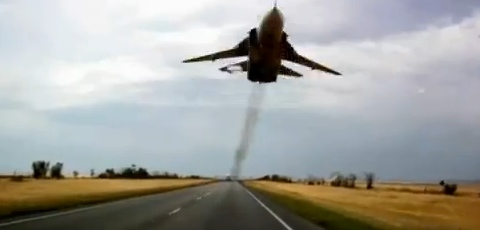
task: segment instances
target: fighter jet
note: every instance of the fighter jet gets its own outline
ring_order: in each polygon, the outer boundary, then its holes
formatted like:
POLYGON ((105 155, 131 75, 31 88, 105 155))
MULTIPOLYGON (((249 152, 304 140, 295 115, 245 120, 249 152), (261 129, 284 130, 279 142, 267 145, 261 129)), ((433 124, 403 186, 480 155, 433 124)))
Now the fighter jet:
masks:
POLYGON ((299 54, 287 40, 288 35, 284 31, 284 18, 282 13, 275 2, 273 7, 263 18, 258 28, 253 28, 249 31, 248 36, 232 48, 202 56, 184 60, 183 63, 187 63, 205 61, 214 61, 218 59, 241 57, 248 56, 247 60, 225 66, 218 70, 233 73, 229 68, 236 67, 240 67, 240 71, 246 71, 248 79, 252 82, 259 83, 273 83, 277 81, 277 76, 282 75, 297 78, 302 77, 303 75, 283 65, 282 60, 293 62, 310 68, 320 70, 337 76, 342 74, 327 67, 317 63, 299 54))

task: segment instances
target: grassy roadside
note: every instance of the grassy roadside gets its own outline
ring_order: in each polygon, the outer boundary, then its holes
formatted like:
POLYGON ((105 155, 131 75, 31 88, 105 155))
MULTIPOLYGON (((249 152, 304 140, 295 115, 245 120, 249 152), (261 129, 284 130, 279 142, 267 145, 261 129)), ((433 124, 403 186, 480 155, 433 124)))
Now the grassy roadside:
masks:
POLYGON ((22 205, 6 206, 0 207, 0 219, 4 219, 39 213, 43 212, 54 211, 72 208, 78 208, 84 206, 110 202, 130 198, 156 194, 175 190, 193 187, 204 185, 216 182, 215 180, 206 181, 192 184, 178 185, 153 188, 135 190, 131 191, 124 191, 106 192, 95 194, 93 194, 62 196, 57 198, 49 198, 47 202, 30 203, 26 202, 21 204, 22 205))
POLYGON ((391 228, 376 226, 366 222, 348 216, 320 206, 303 199, 270 191, 244 183, 245 186, 250 189, 265 195, 273 201, 304 218, 327 230, 391 230, 391 228))

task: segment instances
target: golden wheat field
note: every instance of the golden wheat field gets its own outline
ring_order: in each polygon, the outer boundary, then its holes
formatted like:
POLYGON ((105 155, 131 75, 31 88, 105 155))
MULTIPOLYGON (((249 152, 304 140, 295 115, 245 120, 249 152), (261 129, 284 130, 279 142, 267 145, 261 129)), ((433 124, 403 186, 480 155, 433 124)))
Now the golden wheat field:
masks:
POLYGON ((458 190, 459 196, 454 197, 438 194, 424 193, 425 186, 429 192, 439 190, 440 186, 430 185, 400 184, 377 184, 375 190, 368 190, 361 188, 351 189, 326 186, 314 186, 296 183, 291 184, 262 181, 251 181, 249 185, 279 194, 300 197, 333 210, 345 213, 350 216, 364 219, 370 222, 389 226, 400 229, 433 229, 437 230, 448 229, 476 230, 480 229, 480 185, 459 185, 458 190))
POLYGON ((10 213, 13 210, 17 210, 27 206, 33 207, 49 205, 53 203, 63 203, 69 200, 81 199, 86 200, 97 197, 103 197, 117 193, 134 193, 137 191, 158 190, 189 185, 205 183, 209 180, 181 179, 161 179, 139 180, 128 180, 116 179, 112 180, 104 179, 79 179, 49 180, 36 180, 28 179, 22 182, 13 182, 8 179, 0 179, 0 210, 0 214, 10 213))

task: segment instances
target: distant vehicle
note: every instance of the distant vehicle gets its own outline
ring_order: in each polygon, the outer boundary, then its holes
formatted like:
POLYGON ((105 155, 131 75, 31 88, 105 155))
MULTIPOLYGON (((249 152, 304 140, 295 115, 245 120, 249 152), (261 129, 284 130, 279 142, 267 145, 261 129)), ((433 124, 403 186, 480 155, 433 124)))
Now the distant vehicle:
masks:
POLYGON ((287 40, 288 35, 283 31, 284 25, 284 18, 282 13, 277 7, 275 2, 274 7, 263 18, 258 28, 252 28, 249 33, 249 36, 245 38, 233 48, 202 56, 184 60, 183 63, 187 63, 203 61, 214 61, 218 59, 230 58, 248 56, 247 60, 226 66, 219 69, 219 70, 232 73, 231 67, 239 67, 242 72, 246 71, 248 78, 251 82, 266 83, 277 82, 277 75, 284 75, 298 78, 303 76, 303 75, 283 65, 280 61, 284 60, 292 62, 315 69, 336 75, 342 74, 327 67, 317 63, 297 53, 293 47, 287 40))
POLYGON ((225 180, 228 181, 232 181, 232 178, 229 176, 227 176, 225 180))

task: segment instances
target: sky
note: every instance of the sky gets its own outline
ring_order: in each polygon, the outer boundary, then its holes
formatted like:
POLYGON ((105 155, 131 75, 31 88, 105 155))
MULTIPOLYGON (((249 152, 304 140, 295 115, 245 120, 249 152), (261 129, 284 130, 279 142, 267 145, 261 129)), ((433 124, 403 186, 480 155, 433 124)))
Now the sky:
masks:
MULTIPOLYGON (((29 172, 32 160, 63 161, 66 175, 76 170, 86 175, 92 167, 99 172, 108 167, 117 168, 134 164, 153 170, 176 172, 182 174, 224 175, 229 172, 240 137, 252 83, 247 80, 245 73, 228 74, 217 70, 221 67, 246 58, 229 59, 200 63, 180 63, 185 59, 233 47, 245 37, 250 29, 258 25, 262 17, 273 5, 273 1, 176 0, 167 4, 152 0, 81 0, 51 0, 47 1, 0 0, 0 155, 0 173, 29 172)), ((334 171, 349 173, 375 172, 379 179, 428 180, 480 178, 480 105, 480 2, 476 0, 336 0, 278 0, 278 6, 285 16, 285 30, 297 52, 344 74, 339 78, 288 62, 284 64, 305 75, 300 79, 279 79, 277 83, 266 86, 266 96, 255 131, 255 136, 243 168, 244 176, 257 176, 274 173, 303 177, 308 175, 327 176, 334 171)))

